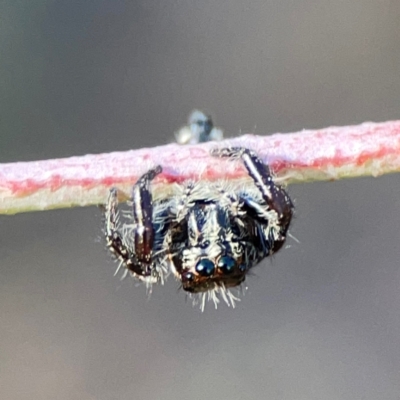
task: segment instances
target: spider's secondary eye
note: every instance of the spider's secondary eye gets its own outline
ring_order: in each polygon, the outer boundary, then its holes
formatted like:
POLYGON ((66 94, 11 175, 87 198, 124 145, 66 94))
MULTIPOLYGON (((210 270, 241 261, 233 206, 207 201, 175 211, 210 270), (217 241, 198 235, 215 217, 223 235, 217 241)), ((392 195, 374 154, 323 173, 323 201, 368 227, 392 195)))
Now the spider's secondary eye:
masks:
POLYGON ((185 272, 185 273, 181 275, 181 278, 183 282, 189 282, 193 281, 194 277, 194 275, 190 272, 185 272))
POLYGON ((205 249, 210 245, 210 241, 208 240, 204 241, 206 242, 200 244, 199 246, 201 249, 205 249))
POLYGON ((241 264, 239 267, 239 269, 242 273, 243 272, 246 270, 246 265, 245 264, 241 264))
POLYGON ((222 270, 223 272, 228 274, 233 272, 235 267, 235 261, 232 257, 228 256, 223 256, 219 259, 218 264, 218 268, 222 270))
POLYGON ((215 269, 214 264, 211 260, 207 259, 202 259, 197 263, 196 267, 196 271, 201 275, 204 276, 209 276, 213 274, 214 270, 215 269))

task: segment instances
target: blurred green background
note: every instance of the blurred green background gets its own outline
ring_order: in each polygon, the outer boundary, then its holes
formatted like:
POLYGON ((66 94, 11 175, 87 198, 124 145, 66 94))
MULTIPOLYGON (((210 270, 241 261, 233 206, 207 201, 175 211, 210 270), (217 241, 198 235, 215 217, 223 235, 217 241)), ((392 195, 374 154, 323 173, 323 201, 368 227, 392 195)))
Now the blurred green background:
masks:
MULTIPOLYGON (((0 339, 0 399, 267 399, 400 399, 400 248, 399 244, 400 206, 399 174, 384 177, 290 186, 297 209, 291 232, 301 243, 288 239, 289 247, 258 267, 247 282, 249 288, 236 309, 207 307, 204 314, 193 308, 172 278, 165 287, 156 287, 149 302, 143 289, 130 279, 121 282, 112 276, 116 267, 104 249, 101 234, 101 214, 97 207, 32 213, 0 218, 0 339)), ((0 4, 0 161, 5 162, 62 157, 158 145, 169 142, 194 107, 210 112, 228 137, 244 132, 263 134, 400 118, 400 2, 392 0, 314 1, 304 0, 214 1, 35 0, 3 0, 0 4)))

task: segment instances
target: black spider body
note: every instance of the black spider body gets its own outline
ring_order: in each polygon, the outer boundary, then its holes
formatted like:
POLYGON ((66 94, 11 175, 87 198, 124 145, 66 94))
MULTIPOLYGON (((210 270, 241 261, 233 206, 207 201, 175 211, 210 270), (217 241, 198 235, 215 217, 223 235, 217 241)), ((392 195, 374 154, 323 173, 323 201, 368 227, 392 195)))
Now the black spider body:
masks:
POLYGON ((159 166, 143 175, 134 186, 132 192, 132 211, 130 223, 119 226, 117 211, 117 190, 112 188, 106 208, 106 230, 107 246, 119 259, 124 267, 135 277, 150 285, 163 280, 170 271, 181 281, 183 289, 188 292, 203 294, 203 308, 206 295, 218 303, 217 293, 221 295, 226 302, 234 305, 235 298, 228 289, 241 284, 245 279, 247 272, 260 261, 278 251, 284 243, 293 212, 293 205, 287 193, 282 187, 275 184, 269 169, 252 151, 241 148, 228 148, 213 151, 213 156, 241 159, 254 183, 253 186, 240 189, 231 189, 229 182, 217 183, 193 182, 178 186, 173 196, 166 199, 152 201, 150 183, 161 170, 159 166))

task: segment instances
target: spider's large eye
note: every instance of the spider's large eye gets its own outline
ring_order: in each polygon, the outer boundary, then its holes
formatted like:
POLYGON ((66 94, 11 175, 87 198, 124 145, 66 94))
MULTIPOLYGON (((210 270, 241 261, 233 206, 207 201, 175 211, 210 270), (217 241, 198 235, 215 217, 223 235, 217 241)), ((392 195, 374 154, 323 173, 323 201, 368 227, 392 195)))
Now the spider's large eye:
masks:
POLYGON ((228 274, 232 273, 234 270, 236 264, 234 259, 232 257, 228 256, 223 256, 219 259, 218 263, 218 267, 223 273, 228 274))
POLYGON ((214 264, 211 260, 207 259, 201 259, 196 265, 196 272, 203 276, 210 276, 213 274, 214 270, 215 269, 214 264))

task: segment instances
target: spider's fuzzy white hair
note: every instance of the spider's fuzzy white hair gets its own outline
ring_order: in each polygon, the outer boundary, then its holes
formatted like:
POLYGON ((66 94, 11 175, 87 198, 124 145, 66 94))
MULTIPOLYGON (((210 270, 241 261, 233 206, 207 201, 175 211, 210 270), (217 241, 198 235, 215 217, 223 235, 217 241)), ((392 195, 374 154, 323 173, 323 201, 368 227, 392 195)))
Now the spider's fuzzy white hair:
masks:
MULTIPOLYGON (((233 288, 228 288, 222 283, 218 284, 215 284, 214 287, 205 292, 197 293, 188 293, 187 295, 192 301, 193 307, 198 305, 201 311, 204 312, 206 304, 206 302, 213 302, 216 310, 218 306, 222 299, 224 303, 226 303, 228 307, 236 308, 236 302, 242 301, 238 297, 233 294, 232 291, 233 290, 237 291, 237 295, 243 294, 243 286, 241 285, 232 289, 233 288)), ((247 287, 244 288, 247 289, 247 287)))

